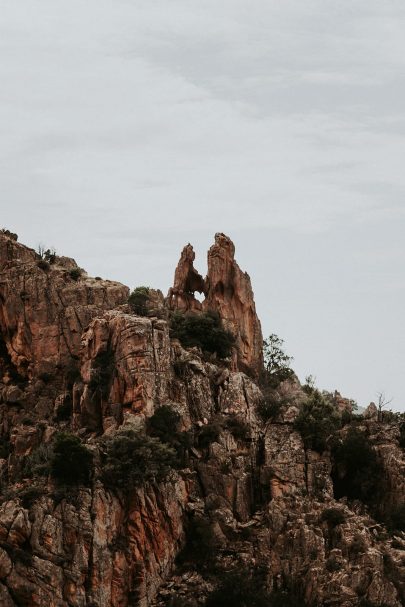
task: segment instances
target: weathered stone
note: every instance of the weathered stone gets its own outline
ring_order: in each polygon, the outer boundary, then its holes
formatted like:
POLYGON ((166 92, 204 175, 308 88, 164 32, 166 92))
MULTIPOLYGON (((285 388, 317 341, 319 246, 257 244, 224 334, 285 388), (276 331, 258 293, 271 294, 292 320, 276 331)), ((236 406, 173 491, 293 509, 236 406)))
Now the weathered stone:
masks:
POLYGON ((227 329, 231 331, 236 338, 235 367, 258 375, 263 364, 262 351, 262 336, 260 322, 257 316, 255 306, 252 288, 248 274, 241 271, 234 258, 235 248, 231 240, 223 234, 217 233, 215 237, 215 243, 208 252, 208 272, 205 282, 193 266, 195 256, 193 248, 190 244, 183 248, 180 260, 175 273, 174 285, 170 290, 168 296, 168 304, 171 309, 185 311, 213 310, 218 313, 227 329), (193 296, 196 291, 205 294, 205 299, 202 304, 193 296))

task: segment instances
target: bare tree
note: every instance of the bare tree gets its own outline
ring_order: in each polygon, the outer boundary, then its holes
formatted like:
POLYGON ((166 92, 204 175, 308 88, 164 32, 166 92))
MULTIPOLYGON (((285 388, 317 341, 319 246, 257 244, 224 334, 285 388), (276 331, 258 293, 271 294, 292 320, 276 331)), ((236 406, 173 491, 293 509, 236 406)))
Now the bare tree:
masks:
POLYGON ((387 399, 385 393, 386 392, 377 392, 378 400, 377 408, 378 410, 378 421, 382 421, 383 417, 383 410, 392 402, 393 398, 387 399))

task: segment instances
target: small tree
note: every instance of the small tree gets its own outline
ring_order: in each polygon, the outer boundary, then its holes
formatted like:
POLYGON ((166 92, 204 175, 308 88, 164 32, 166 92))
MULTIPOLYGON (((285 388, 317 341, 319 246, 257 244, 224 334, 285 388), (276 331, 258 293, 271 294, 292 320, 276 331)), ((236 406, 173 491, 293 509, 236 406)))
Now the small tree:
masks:
POLYGON ((59 484, 67 484, 71 485, 82 484, 87 484, 90 480, 93 467, 93 455, 81 442, 78 436, 66 433, 60 433, 56 438, 54 444, 51 462, 51 474, 59 484))
POLYGON ((158 482, 164 480, 176 466, 177 462, 176 452, 169 445, 162 443, 159 439, 131 429, 125 429, 113 436, 103 439, 102 444, 104 448, 104 461, 102 473, 103 480, 107 486, 127 492, 148 482, 158 482))
POLYGON ((325 450, 327 446, 327 439, 336 431, 340 424, 340 418, 332 404, 326 401, 322 394, 318 390, 314 390, 302 407, 301 410, 294 423, 295 429, 301 434, 306 448, 321 452, 325 450))
POLYGON ((178 339, 185 348, 195 346, 199 347, 204 351, 212 354, 216 353, 219 358, 226 358, 230 356, 235 342, 235 339, 231 332, 225 329, 219 316, 215 311, 209 311, 202 313, 187 313, 175 312, 172 316, 170 322, 170 336, 178 339))
POLYGON ((280 337, 275 334, 271 334, 267 339, 263 341, 263 352, 265 372, 264 379, 264 384, 273 388, 293 375, 293 370, 289 367, 293 359, 284 352, 283 347, 284 342, 280 337))
POLYGON ((149 287, 143 286, 139 286, 134 289, 130 295, 128 299, 128 303, 135 314, 139 316, 147 316, 148 310, 148 303, 150 296, 150 291, 149 287))
POLYGON ((334 492, 337 499, 346 496, 350 499, 358 499, 369 505, 377 503, 381 494, 384 475, 382 466, 366 434, 360 430, 351 427, 341 442, 336 443, 332 449, 333 463, 332 477, 334 485, 334 492))

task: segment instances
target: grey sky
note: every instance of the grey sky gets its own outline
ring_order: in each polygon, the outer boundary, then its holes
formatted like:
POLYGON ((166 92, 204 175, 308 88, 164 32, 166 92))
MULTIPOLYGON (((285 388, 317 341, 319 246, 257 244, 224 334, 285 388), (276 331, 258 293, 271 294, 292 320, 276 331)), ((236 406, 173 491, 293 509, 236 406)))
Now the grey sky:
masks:
POLYGON ((198 253, 197 266, 204 272, 206 251, 216 231, 224 231, 235 240, 239 265, 250 273, 265 334, 276 332, 284 338, 300 378, 312 372, 321 388, 336 389, 366 405, 381 390, 394 397, 393 408, 405 409, 404 365, 405 361, 405 170, 405 6, 403 1, 253 0, 194 1, 92 0, 0 0, 0 138, 1 224, 19 233, 21 241, 36 247, 39 241, 77 259, 90 273, 120 280, 130 285, 146 284, 168 290, 182 245, 192 241, 198 253))

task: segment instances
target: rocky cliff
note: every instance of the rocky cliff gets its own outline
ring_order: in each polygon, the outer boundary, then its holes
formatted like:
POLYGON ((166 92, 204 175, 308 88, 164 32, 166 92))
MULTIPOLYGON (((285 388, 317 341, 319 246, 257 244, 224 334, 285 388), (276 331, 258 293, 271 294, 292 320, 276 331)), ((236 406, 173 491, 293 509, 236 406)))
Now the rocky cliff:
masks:
POLYGON ((189 243, 183 250, 175 272, 174 285, 170 290, 168 295, 169 307, 174 310, 191 311, 197 312, 210 310, 218 312, 225 325, 236 337, 236 368, 258 375, 263 362, 262 348, 263 340, 260 322, 256 313, 254 298, 249 275, 240 269, 235 259, 235 247, 230 238, 218 232, 215 236, 215 242, 208 251, 208 271, 205 279, 196 271, 193 265, 195 254, 192 247, 189 243), (205 298, 202 304, 193 296, 195 292, 203 293, 205 298))
POLYGON ((269 394, 255 379, 262 365, 261 334, 249 278, 236 266, 232 241, 220 233, 208 255, 208 276, 204 280, 193 267, 194 253, 190 244, 184 250, 166 303, 167 314, 138 316, 127 302, 129 289, 117 283, 89 278, 72 260, 51 255, 48 262, 4 232, 0 237, 0 604, 6 606, 104 607, 147 606, 195 607, 204 605, 233 570, 254 581, 254 585, 286 605, 357 607, 361 605, 399 607, 404 603, 405 537, 398 524, 390 527, 384 513, 405 500, 402 420, 363 418, 343 421, 341 399, 331 399, 330 409, 340 422, 320 453, 310 447, 295 423, 310 397, 294 376, 271 389, 271 415, 262 415, 269 394), (338 493, 334 443, 341 443, 354 427, 366 437, 383 473, 384 493, 378 508, 338 493), (169 313, 174 310, 199 314, 214 309, 236 337, 234 360, 213 358, 197 347, 184 348, 180 340, 171 338, 169 313), (80 448, 93 460, 92 468, 86 481, 81 470, 68 474, 80 448), (159 476, 157 453, 177 455, 170 472, 159 476), (55 464, 59 437, 69 440, 62 474, 55 464), (136 457, 124 447, 141 438, 136 457), (193 297, 196 290, 206 295, 202 305, 193 297), (108 465, 123 475, 107 475, 108 465), (111 457, 111 443, 117 449, 111 457))

